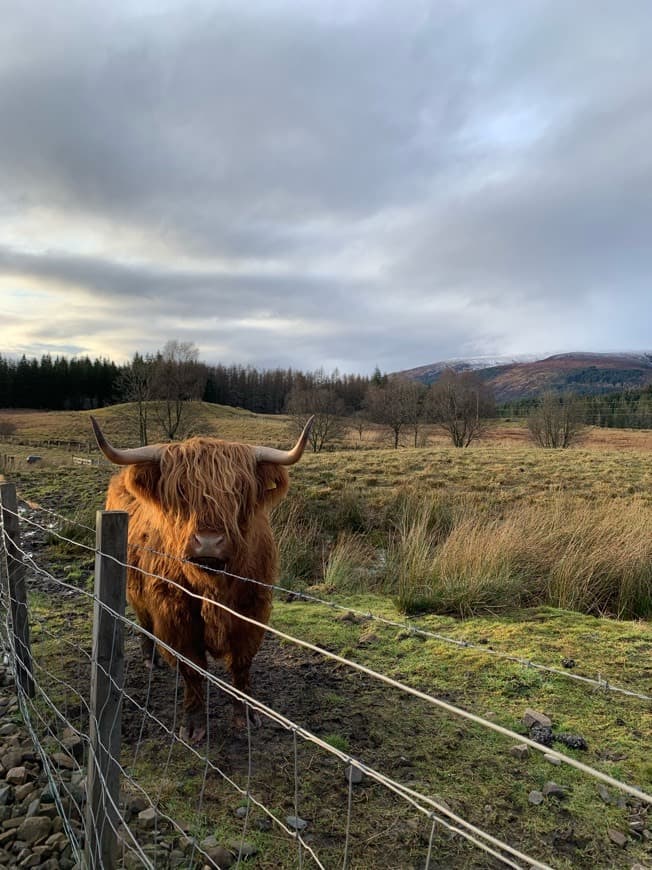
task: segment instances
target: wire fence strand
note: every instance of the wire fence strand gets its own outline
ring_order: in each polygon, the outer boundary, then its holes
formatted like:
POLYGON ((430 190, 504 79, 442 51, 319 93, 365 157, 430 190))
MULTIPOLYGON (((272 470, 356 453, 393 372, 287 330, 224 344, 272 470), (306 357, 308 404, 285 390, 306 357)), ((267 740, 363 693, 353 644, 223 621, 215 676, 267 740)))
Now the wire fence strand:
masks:
MULTIPOLYGON (((269 589, 276 594, 282 593, 293 599, 323 606, 332 610, 409 632, 413 636, 436 641, 514 663, 529 669, 533 669, 598 688, 611 693, 620 694, 647 702, 652 702, 652 695, 622 687, 599 675, 595 678, 539 663, 531 659, 516 655, 465 639, 455 638, 423 627, 411 620, 400 621, 388 618, 368 610, 363 610, 309 593, 289 588, 281 583, 269 584, 254 578, 247 577, 230 572, 226 569, 216 569, 204 565, 204 570, 209 573, 221 574, 235 580, 269 589)), ((142 551, 174 561, 180 564, 192 564, 190 560, 138 544, 130 543, 129 549, 142 551)), ((39 506, 37 510, 41 510, 70 525, 74 525, 89 531, 94 531, 92 527, 48 509, 39 506)), ((62 536, 62 540, 72 544, 76 543, 68 538, 62 536)), ((49 530, 58 536, 54 529, 49 530)), ((86 546, 77 542, 78 546, 86 546)))
MULTIPOLYGON (((305 854, 319 867, 324 866, 317 852, 300 833, 300 775, 298 737, 347 766, 348 790, 342 867, 348 867, 353 809, 353 773, 355 769, 402 800, 406 806, 431 822, 425 868, 430 866, 437 826, 465 840, 507 866, 551 870, 550 866, 505 842, 452 811, 445 803, 399 781, 316 735, 309 729, 200 666, 142 626, 98 600, 94 594, 71 585, 38 564, 33 554, 17 545, 16 551, 34 574, 97 605, 114 618, 114 629, 120 622, 149 643, 153 651, 144 704, 123 688, 123 697, 141 716, 132 764, 135 770, 147 721, 156 725, 169 741, 159 792, 154 800, 115 758, 122 777, 158 810, 163 804, 163 785, 176 745, 203 762, 203 774, 198 795, 197 814, 203 813, 209 773, 214 773, 247 802, 237 855, 238 864, 242 858, 251 804, 264 813, 297 847, 298 866, 302 868, 305 854), (294 825, 287 824, 260 799, 252 794, 252 741, 250 717, 253 711, 285 731, 292 739, 294 825), (209 694, 211 685, 244 708, 247 733, 247 769, 243 786, 210 758, 209 694), (204 753, 177 734, 176 715, 180 663, 206 680, 206 744, 204 753), (156 647, 166 650, 177 661, 172 728, 149 709, 156 647)), ((647 804, 652 804, 652 797, 638 788, 485 718, 336 653, 247 616, 217 600, 192 591, 171 578, 153 573, 40 525, 18 512, 20 519, 92 554, 111 560, 125 569, 170 585, 192 599, 271 634, 283 642, 315 654, 444 712, 544 753, 647 804)), ((80 691, 35 659, 38 696, 30 701, 18 686, 19 704, 34 744, 38 747, 46 777, 58 794, 62 785, 41 742, 38 729, 60 743, 59 737, 38 708, 41 701, 61 724, 71 725, 69 703, 73 698, 82 717, 102 716, 92 711, 80 691), (64 711, 60 710, 54 698, 43 688, 42 676, 64 691, 64 711)), ((495 654, 500 658, 599 686, 641 700, 651 700, 648 696, 529 661, 392 620, 359 611, 312 596, 287 590, 297 597, 365 617, 436 640, 495 654)), ((110 824, 126 848, 147 867, 154 866, 126 821, 123 808, 113 803, 105 808, 103 824, 110 824)), ((9 655, 14 667, 20 667, 11 639, 8 602, 4 591, 0 600, 4 612, 3 637, 8 638, 9 655)), ((81 856, 81 839, 75 827, 68 821, 67 834, 76 857, 81 856)), ((78 662, 91 657, 83 647, 64 638, 63 644, 78 651, 78 662)), ((239 581, 277 588, 254 579, 219 571, 239 581)), ((185 829, 163 811, 160 817, 181 834, 185 829)), ((92 748, 82 729, 72 725, 90 754, 92 748)), ((198 853, 210 858, 194 839, 191 856, 198 853)), ((45 626, 40 631, 52 640, 62 640, 45 626)), ((101 831, 84 831, 84 837, 101 836, 101 831)), ((77 815, 84 818, 81 806, 75 801, 77 815)), ((116 708, 113 725, 119 722, 116 708)), ((59 799, 58 810, 65 810, 59 799)))

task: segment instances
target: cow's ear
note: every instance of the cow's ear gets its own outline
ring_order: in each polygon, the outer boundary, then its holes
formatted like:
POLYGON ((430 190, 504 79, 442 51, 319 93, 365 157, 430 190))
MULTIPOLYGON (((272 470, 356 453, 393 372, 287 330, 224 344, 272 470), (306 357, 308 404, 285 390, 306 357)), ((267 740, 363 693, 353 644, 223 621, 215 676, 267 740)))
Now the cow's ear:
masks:
POLYGON ((158 486, 160 478, 160 467, 158 463, 153 462, 151 463, 145 463, 129 466, 126 472, 125 479, 126 488, 130 491, 135 498, 144 500, 150 502, 158 503, 158 486))
POLYGON ((289 479, 287 471, 285 467, 275 464, 264 462, 257 463, 257 474, 259 485, 259 503, 263 503, 268 507, 272 507, 282 500, 288 491, 289 483, 289 479))

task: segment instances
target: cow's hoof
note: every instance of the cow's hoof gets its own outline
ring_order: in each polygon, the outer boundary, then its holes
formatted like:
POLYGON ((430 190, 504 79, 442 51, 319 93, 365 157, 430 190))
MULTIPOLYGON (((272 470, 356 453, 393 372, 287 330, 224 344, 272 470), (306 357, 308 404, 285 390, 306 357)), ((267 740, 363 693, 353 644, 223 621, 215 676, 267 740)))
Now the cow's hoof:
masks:
POLYGON ((261 718, 257 711, 249 709, 248 714, 243 709, 233 710, 232 724, 235 731, 239 733, 245 732, 247 729, 247 717, 249 722, 249 727, 256 729, 260 728, 262 724, 261 718))
POLYGON ((179 733, 179 738, 190 745, 195 746, 203 743, 206 737, 206 727, 190 723, 187 725, 181 726, 179 733))
POLYGON ((153 657, 145 658, 143 661, 145 669, 151 671, 161 669, 163 665, 162 659, 157 655, 153 657))

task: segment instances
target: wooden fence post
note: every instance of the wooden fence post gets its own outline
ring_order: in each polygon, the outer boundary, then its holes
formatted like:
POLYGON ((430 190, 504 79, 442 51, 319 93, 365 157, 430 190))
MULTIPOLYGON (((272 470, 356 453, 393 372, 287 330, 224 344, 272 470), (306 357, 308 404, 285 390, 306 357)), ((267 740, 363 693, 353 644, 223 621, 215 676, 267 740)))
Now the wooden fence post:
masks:
POLYGON ((16 485, 9 483, 0 483, 0 503, 2 507, 2 547, 6 553, 7 571, 7 585, 16 660, 14 664, 17 683, 29 698, 34 696, 34 686, 30 643, 29 620, 25 582, 25 567, 21 556, 19 521, 17 509, 16 485))
POLYGON ((128 513, 118 511, 98 511, 96 518, 95 600, 94 606, 90 712, 90 745, 87 784, 86 837, 86 866, 92 870, 111 870, 116 867, 118 846, 117 836, 120 775, 119 764, 121 741, 121 711, 124 674, 123 622, 106 608, 123 617, 125 610, 126 568, 128 513))

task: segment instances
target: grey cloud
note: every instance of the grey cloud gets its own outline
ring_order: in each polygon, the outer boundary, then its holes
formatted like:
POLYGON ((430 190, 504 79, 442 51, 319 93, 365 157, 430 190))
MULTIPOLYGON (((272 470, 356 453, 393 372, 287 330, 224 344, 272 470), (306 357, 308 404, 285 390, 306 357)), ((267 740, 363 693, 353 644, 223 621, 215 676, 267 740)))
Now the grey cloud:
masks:
MULTIPOLYGON (((652 6, 634 1, 624 9, 592 0, 568 6, 511 0, 498 4, 414 2, 403 4, 356 2, 342 10, 279 2, 244 8, 240 3, 122 5, 14 3, 0 38, 0 210, 8 224, 45 211, 53 223, 95 221, 142 237, 144 266, 126 262, 118 242, 93 256, 56 248, 46 236, 0 247, 0 272, 82 288, 90 304, 102 308, 105 327, 118 333, 121 316, 147 313, 151 333, 142 340, 160 346, 168 329, 233 359, 261 364, 333 364, 368 371, 374 366, 400 368, 467 354, 543 350, 624 348, 645 340, 641 323, 652 314, 646 282, 651 270, 652 166, 650 162, 652 71, 648 61, 652 6), (293 324, 286 331, 237 326, 248 316, 285 318, 293 324), (163 248, 182 265, 157 265, 155 251, 163 248), (197 257, 224 257, 224 268, 207 270, 197 257), (641 312, 635 325, 623 313, 641 312), (44 253, 24 254, 29 245, 44 253)), ((127 353, 143 346, 127 331, 121 343, 127 353)))
POLYGON ((0 105, 8 132, 0 146, 6 188, 19 183, 37 203, 44 196, 59 206, 112 213, 115 218, 166 224, 184 237, 184 243, 220 250, 240 244, 257 249, 275 222, 287 244, 288 228, 325 213, 358 216, 419 195, 419 187, 452 157, 448 141, 468 109, 472 62, 455 70, 455 54, 474 58, 474 40, 459 17, 428 22, 421 13, 375 15, 347 24, 317 22, 298 6, 253 16, 227 11, 146 18, 122 34, 114 22, 109 29, 116 43, 100 38, 96 52, 89 48, 107 25, 108 14, 97 7, 96 22, 85 16, 66 35, 69 46, 65 53, 48 50, 48 34, 35 46, 33 34, 26 35, 32 62, 27 69, 21 61, 3 72, 0 105))
POLYGON ((167 268, 127 264, 95 257, 50 252, 29 254, 0 246, 0 269, 7 274, 36 276, 57 285, 64 284, 75 286, 94 303, 143 312, 155 301, 168 314, 206 316, 214 312, 221 317, 242 317, 268 312, 278 315, 286 315, 291 311, 295 317, 322 314, 339 315, 347 293, 349 310, 355 309, 355 282, 334 291, 327 280, 298 274, 273 275, 253 272, 245 273, 167 268))

